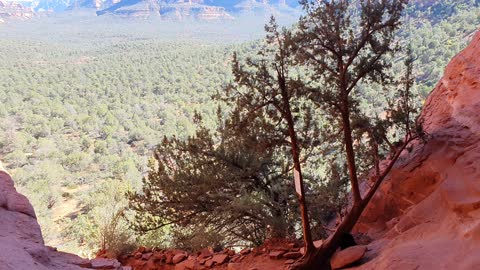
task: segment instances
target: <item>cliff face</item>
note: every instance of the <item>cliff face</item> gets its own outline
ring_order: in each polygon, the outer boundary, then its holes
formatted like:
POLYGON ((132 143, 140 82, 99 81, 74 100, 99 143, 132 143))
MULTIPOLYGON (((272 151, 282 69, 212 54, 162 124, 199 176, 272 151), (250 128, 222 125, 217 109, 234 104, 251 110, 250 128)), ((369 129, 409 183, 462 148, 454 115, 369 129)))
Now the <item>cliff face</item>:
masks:
POLYGON ((166 19, 182 20, 183 19, 195 19, 211 21, 214 20, 231 20, 235 18, 228 13, 227 13, 224 7, 199 4, 200 1, 186 1, 184 2, 180 0, 177 2, 167 3, 156 0, 123 0, 103 10, 98 11, 96 15, 113 14, 131 17, 140 17, 159 16, 166 19))
POLYGON ((355 230, 366 234, 376 240, 369 245, 366 261, 359 269, 480 269, 480 191, 480 57, 480 31, 474 37, 470 45, 453 59, 446 68, 444 76, 427 99, 420 118, 423 122, 424 128, 430 137, 426 144, 416 143, 410 152, 405 152, 397 166, 386 180, 366 210, 355 230))
POLYGON ((32 18, 34 15, 34 13, 32 9, 28 7, 26 7, 18 3, 6 1, 2 1, 0 0, 0 23, 8 20, 15 19, 21 19, 23 20, 32 18))
POLYGON ((96 259, 91 261, 79 257, 75 255, 59 252, 55 249, 44 245, 41 230, 36 218, 34 210, 32 206, 26 197, 16 191, 11 177, 3 168, 0 162, 0 268, 2 270, 69 270, 94 269, 117 269, 119 270, 131 268, 124 268, 115 260, 96 259))

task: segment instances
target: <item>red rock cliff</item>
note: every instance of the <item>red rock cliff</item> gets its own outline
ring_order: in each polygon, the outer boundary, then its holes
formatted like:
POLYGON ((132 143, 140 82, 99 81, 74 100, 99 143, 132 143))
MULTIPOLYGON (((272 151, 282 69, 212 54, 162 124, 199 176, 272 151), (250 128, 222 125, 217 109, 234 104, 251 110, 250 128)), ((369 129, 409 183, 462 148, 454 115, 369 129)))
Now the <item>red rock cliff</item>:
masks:
POLYGON ((446 68, 444 76, 429 96, 421 114, 425 130, 431 137, 425 145, 416 144, 410 152, 406 152, 367 208, 356 228, 358 232, 364 232, 376 240, 369 245, 366 263, 357 269, 480 269, 480 75, 480 32, 478 32, 469 46, 455 57, 446 68))

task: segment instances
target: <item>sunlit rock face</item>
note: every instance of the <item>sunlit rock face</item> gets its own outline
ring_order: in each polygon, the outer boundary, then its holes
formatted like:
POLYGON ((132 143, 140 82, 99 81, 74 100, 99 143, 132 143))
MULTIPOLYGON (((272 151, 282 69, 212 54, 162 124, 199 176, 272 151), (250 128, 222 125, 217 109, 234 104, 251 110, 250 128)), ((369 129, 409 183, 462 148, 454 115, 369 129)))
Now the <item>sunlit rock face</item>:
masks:
MULTIPOLYGON (((0 266, 0 270, 78 270, 90 267, 94 267, 94 261, 83 259, 75 255, 58 252, 53 248, 45 246, 40 227, 36 219, 36 215, 32 206, 26 197, 16 191, 13 180, 10 176, 3 168, 0 162, 0 266)), ((109 263, 117 267, 116 269, 123 269, 116 260, 110 260, 109 263)))
POLYGON ((426 145, 416 142, 410 151, 405 151, 399 163, 386 180, 369 205, 356 228, 356 232, 365 233, 375 240, 370 245, 367 254, 368 261, 357 269, 480 269, 480 172, 480 33, 477 33, 468 47, 449 62, 443 77, 427 99, 420 118, 429 137, 426 145))
POLYGON ((289 1, 281 0, 272 1, 260 0, 119 0, 118 3, 102 9, 97 12, 98 15, 112 14, 130 17, 143 17, 158 16, 162 18, 176 20, 193 19, 207 21, 232 20, 239 16, 248 15, 264 15, 270 17, 272 14, 278 17, 287 14, 294 15, 298 13, 299 5, 298 1, 293 0, 289 1))
POLYGON ((26 20, 32 18, 34 15, 33 9, 28 7, 26 7, 21 4, 15 2, 9 1, 2 1, 0 0, 0 24, 5 22, 9 20, 26 20))

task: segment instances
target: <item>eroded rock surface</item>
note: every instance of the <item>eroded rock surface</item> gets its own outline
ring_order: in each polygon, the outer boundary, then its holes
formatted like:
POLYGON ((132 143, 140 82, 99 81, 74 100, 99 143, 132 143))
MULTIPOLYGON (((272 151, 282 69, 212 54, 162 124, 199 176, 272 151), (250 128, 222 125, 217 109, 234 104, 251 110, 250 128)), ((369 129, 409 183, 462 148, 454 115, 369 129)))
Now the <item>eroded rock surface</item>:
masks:
POLYGON ((340 269, 347 266, 352 264, 360 260, 364 255, 367 249, 365 246, 364 246, 358 245, 360 246, 355 246, 347 248, 346 249, 337 251, 332 257, 330 261, 331 268, 334 270, 336 269, 340 269))
MULTIPOLYGON (((79 257, 75 255, 59 252, 53 248, 45 246, 40 227, 36 219, 36 215, 32 206, 26 197, 16 191, 13 180, 10 176, 2 167, 0 162, 0 270, 77 270, 93 268, 91 261, 79 257)), ((109 269, 122 269, 117 260, 111 260, 102 262, 116 267, 109 269)))
POLYGON ((356 227, 356 231, 365 233, 376 240, 369 245, 368 262, 357 269, 480 269, 480 201, 480 33, 477 33, 468 47, 454 58, 446 68, 444 76, 427 99, 421 115, 425 131, 431 136, 425 146, 417 142, 410 152, 405 152, 400 161, 375 196, 356 227))

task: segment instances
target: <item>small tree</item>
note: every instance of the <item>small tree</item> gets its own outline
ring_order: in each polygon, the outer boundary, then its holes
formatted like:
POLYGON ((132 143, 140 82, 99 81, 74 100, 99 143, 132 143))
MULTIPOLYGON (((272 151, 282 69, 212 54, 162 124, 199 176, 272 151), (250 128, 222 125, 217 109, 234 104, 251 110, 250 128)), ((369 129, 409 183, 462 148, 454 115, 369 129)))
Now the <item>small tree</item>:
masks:
POLYGON ((329 0, 311 1, 304 0, 302 3, 307 13, 300 21, 295 43, 296 55, 299 62, 312 68, 312 77, 318 86, 312 88, 310 99, 327 113, 334 126, 342 135, 342 147, 345 154, 347 169, 352 195, 352 207, 331 237, 318 249, 311 253, 307 252, 300 262, 291 268, 296 269, 319 269, 319 267, 328 267, 328 260, 339 245, 341 237, 352 230, 366 206, 407 145, 417 137, 412 122, 411 81, 411 58, 407 62, 407 73, 404 88, 396 88, 398 100, 383 110, 387 113, 384 117, 374 116, 362 111, 359 106, 361 95, 359 88, 360 84, 369 85, 378 84, 387 91, 394 81, 389 73, 392 61, 390 57, 398 48, 394 42, 395 32, 398 28, 406 0, 371 0, 353 1, 343 0, 333 1, 329 0), (359 185, 359 168, 370 168, 375 167, 374 184, 362 199, 359 185), (396 144, 390 141, 389 134, 401 130, 405 137, 396 144), (393 151, 386 166, 382 167, 378 164, 381 158, 389 151, 393 151))
POLYGON ((269 236, 286 237, 289 231, 294 230, 293 221, 295 207, 294 198, 290 195, 291 183, 287 177, 290 172, 290 164, 279 158, 284 151, 278 146, 284 143, 282 135, 269 129, 270 125, 266 125, 265 118, 258 118, 247 126, 240 124, 237 116, 233 115, 227 120, 221 120, 223 113, 219 112, 219 127, 215 130, 211 131, 203 127, 200 117, 195 116, 198 129, 195 135, 185 140, 175 138, 165 139, 155 150, 155 159, 151 162, 149 174, 143 181, 143 191, 130 194, 130 208, 135 210, 136 217, 133 223, 135 230, 142 232, 151 231, 167 226, 181 232, 174 240, 179 247, 183 245, 181 238, 191 237, 195 239, 195 246, 209 246, 247 244, 260 245, 269 236), (203 244, 197 239, 204 239, 203 244))
POLYGON ((303 151, 321 144, 318 125, 314 118, 313 105, 306 97, 308 90, 301 79, 301 69, 295 66, 291 48, 291 35, 287 30, 279 31, 273 19, 267 27, 268 37, 255 56, 242 61, 234 54, 233 61, 233 71, 234 79, 217 98, 223 100, 230 109, 225 121, 221 120, 217 131, 212 132, 200 126, 196 135, 185 141, 167 138, 156 150, 155 161, 148 176, 144 181, 143 193, 131 194, 131 206, 138 214, 135 224, 138 230, 149 230, 172 224, 184 226, 201 225, 234 239, 261 244, 265 237, 285 237, 294 233, 296 223, 294 211, 300 205, 302 224, 306 246, 310 253, 314 249, 305 197, 304 176, 302 168, 314 151, 303 151), (291 195, 295 184, 299 204, 295 202, 291 195))
POLYGON ((296 67, 292 51, 292 37, 290 32, 285 29, 280 32, 274 18, 266 27, 267 34, 264 46, 259 50, 257 59, 247 58, 246 63, 241 65, 235 54, 233 68, 234 82, 227 90, 227 101, 235 104, 233 115, 239 115, 239 123, 247 123, 252 122, 257 118, 266 118, 270 129, 274 129, 284 135, 284 145, 289 147, 290 155, 293 165, 293 176, 300 209, 304 242, 306 251, 310 252, 314 250, 313 240, 310 225, 310 220, 306 202, 306 193, 302 168, 308 157, 308 154, 301 156, 302 148, 313 148, 320 143, 317 123, 314 119, 312 105, 306 97, 307 89, 300 75, 302 70, 296 67))

